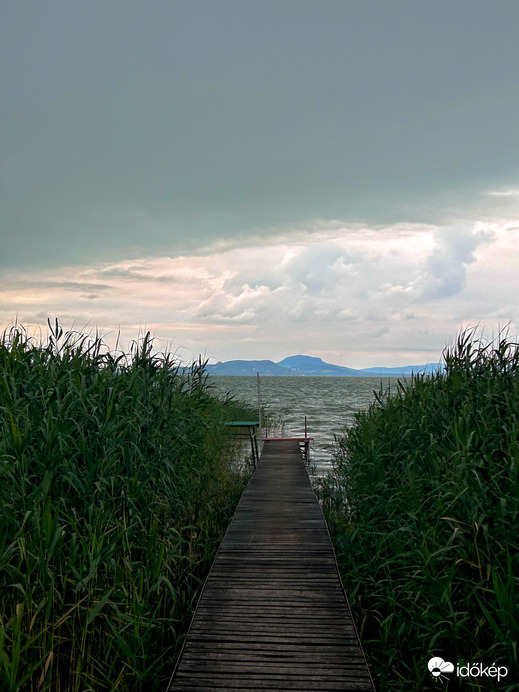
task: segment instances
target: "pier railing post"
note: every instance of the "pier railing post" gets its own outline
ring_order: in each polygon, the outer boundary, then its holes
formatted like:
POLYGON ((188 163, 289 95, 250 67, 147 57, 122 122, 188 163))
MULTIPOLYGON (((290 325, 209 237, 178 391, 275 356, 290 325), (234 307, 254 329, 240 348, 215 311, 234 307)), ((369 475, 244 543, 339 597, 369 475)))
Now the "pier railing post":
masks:
POLYGON ((259 372, 257 372, 257 386, 258 408, 259 432, 259 448, 261 453, 263 447, 262 426, 262 417, 261 402, 261 398, 260 379, 259 372))

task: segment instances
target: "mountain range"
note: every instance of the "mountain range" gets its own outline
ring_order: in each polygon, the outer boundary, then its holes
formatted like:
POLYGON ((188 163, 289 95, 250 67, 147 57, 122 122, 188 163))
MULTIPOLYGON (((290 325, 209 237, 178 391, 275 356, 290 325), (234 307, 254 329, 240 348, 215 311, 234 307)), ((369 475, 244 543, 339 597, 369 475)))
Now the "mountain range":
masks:
POLYGON ((440 363, 428 363, 424 365, 411 365, 399 367, 382 367, 378 366, 369 368, 357 369, 326 363, 321 358, 304 355, 294 355, 277 362, 269 360, 234 360, 207 365, 206 372, 213 376, 237 375, 254 376, 258 373, 265 376, 323 376, 346 377, 387 376, 409 376, 414 373, 422 373, 431 374, 444 368, 440 363))

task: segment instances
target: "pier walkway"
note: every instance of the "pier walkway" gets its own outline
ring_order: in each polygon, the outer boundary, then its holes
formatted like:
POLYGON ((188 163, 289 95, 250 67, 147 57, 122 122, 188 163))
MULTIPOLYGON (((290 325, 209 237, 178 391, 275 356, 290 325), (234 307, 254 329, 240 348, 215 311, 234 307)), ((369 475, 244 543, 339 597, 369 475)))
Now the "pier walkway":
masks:
POLYGON ((374 688, 353 623, 338 573, 335 557, 322 511, 312 489, 297 441, 266 441, 258 467, 244 493, 208 576, 180 658, 168 689, 190 691, 212 690, 235 692, 270 690, 322 691, 335 690, 373 692, 374 688))

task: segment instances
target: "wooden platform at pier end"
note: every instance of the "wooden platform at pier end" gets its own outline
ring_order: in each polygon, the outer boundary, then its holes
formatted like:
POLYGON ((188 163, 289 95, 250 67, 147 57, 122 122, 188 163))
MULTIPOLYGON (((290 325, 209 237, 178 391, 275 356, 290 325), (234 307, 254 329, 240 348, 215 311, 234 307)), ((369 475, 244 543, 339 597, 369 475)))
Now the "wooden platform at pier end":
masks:
POLYGON ((265 443, 258 467, 244 493, 208 576, 180 658, 168 689, 190 691, 211 690, 241 692, 268 690, 322 691, 335 690, 373 692, 374 688, 355 629, 340 580, 333 550, 322 511, 311 487, 297 441, 278 440, 265 443))

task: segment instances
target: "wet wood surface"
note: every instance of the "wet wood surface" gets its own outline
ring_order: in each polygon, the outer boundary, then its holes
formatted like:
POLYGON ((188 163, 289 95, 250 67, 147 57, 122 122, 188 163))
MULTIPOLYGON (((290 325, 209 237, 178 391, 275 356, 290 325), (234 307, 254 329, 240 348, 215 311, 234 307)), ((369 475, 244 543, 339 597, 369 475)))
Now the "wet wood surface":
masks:
POLYGON ((344 594, 325 520, 310 483, 297 441, 276 440, 265 443, 258 467, 244 493, 208 576, 180 658, 168 689, 189 691, 214 690, 222 691, 283 690, 348 690, 362 692, 373 692, 374 688, 344 594))

